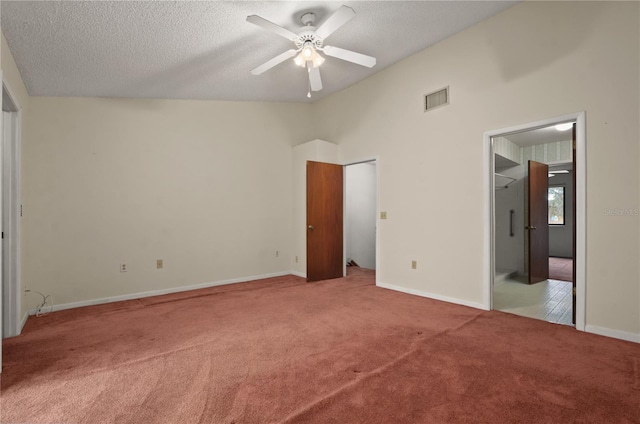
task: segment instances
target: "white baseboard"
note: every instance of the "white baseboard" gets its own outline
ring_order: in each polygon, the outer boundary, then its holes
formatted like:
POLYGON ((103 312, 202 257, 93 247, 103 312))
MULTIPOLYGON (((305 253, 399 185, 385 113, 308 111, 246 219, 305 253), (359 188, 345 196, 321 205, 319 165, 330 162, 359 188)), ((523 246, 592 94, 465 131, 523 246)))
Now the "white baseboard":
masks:
POLYGON ((585 332, 591 333, 623 340, 638 343, 640 343, 640 334, 611 329, 592 325, 585 325, 585 332))
POLYGON ((290 274, 293 275, 306 279, 307 277, 306 273, 295 271, 290 271, 290 274))
MULTIPOLYGON (((275 273, 252 276, 224 280, 213 282, 156 290, 129 294, 111 297, 88 300, 57 305, 54 305, 50 312, 89 306, 116 302, 175 293, 218 286, 245 282, 283 276, 292 274, 290 272, 275 273)), ((29 315, 35 315, 36 310, 29 310, 29 315)), ((44 308, 47 313, 49 308, 44 308)))
POLYGON ((460 299, 444 296, 423 291, 380 282, 376 282, 376 286, 413 295, 414 295, 455 304, 466 306, 478 309, 487 310, 481 303, 471 302, 460 299))

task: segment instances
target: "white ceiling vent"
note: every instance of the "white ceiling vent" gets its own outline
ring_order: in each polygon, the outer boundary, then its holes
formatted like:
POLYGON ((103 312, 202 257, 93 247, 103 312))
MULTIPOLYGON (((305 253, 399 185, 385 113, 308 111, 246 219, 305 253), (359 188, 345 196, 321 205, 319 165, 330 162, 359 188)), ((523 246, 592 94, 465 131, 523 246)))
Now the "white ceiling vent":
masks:
POLYGON ((425 95, 425 112, 431 110, 435 108, 449 104, 449 86, 444 88, 436 91, 429 94, 425 95))

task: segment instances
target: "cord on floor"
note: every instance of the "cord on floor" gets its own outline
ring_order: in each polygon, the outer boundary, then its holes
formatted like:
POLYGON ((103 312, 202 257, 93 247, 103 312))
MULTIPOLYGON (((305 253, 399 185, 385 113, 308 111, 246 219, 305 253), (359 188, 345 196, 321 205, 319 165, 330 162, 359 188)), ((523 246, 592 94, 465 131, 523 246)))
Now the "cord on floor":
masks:
POLYGON ((51 312, 52 312, 53 308, 53 299, 51 295, 45 295, 39 291, 27 289, 25 292, 28 293, 30 292, 38 294, 42 297, 42 302, 37 306, 35 316, 40 317, 46 315, 51 312), (47 304, 48 301, 50 303, 48 311, 44 312, 43 313, 43 309, 47 304))

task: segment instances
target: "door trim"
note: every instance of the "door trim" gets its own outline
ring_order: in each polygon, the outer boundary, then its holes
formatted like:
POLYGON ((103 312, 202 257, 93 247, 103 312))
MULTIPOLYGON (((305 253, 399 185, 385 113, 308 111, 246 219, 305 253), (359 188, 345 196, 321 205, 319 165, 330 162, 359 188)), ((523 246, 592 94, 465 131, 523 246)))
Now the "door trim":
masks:
POLYGON ((575 195, 576 201, 576 255, 574 259, 576 263, 576 330, 585 331, 586 321, 586 112, 582 111, 566 115, 485 132, 483 136, 484 209, 483 248, 483 308, 490 311, 493 307, 492 290, 494 284, 495 268, 495 242, 494 238, 495 220, 494 176, 494 153, 492 137, 545 127, 569 121, 576 121, 576 169, 574 170, 576 177, 575 195))
MULTIPOLYGON (((3 226, 6 243, 3 243, 2 255, 6 260, 2 271, 3 291, 7 294, 7 298, 2 297, 3 310, 2 314, 8 321, 2 323, 5 338, 19 335, 26 321, 26 312, 24 317, 19 316, 22 308, 21 275, 20 265, 21 261, 20 207, 21 201, 20 181, 21 169, 21 127, 22 115, 21 108, 9 85, 3 80, 3 87, 12 103, 11 113, 13 132, 10 149, 4 149, 4 153, 10 150, 11 158, 3 157, 0 167, 4 179, 7 175, 10 179, 8 194, 2 189, 2 222, 7 222, 7 226, 3 226), (3 215, 8 211, 8 217, 3 215), (5 291, 4 284, 8 284, 5 291), (9 275, 14 277, 6 279, 9 275)), ((5 143, 4 130, 1 143, 5 143)))

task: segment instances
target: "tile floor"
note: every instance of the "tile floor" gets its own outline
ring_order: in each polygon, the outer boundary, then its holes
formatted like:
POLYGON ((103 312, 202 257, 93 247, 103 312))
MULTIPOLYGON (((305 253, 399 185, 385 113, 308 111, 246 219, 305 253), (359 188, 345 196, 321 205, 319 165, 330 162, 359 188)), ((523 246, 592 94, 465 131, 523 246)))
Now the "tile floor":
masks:
POLYGON ((495 285, 493 292, 493 308, 501 311, 560 324, 572 325, 572 283, 558 280, 548 280, 531 285, 527 284, 525 279, 521 277, 511 277, 495 285))

